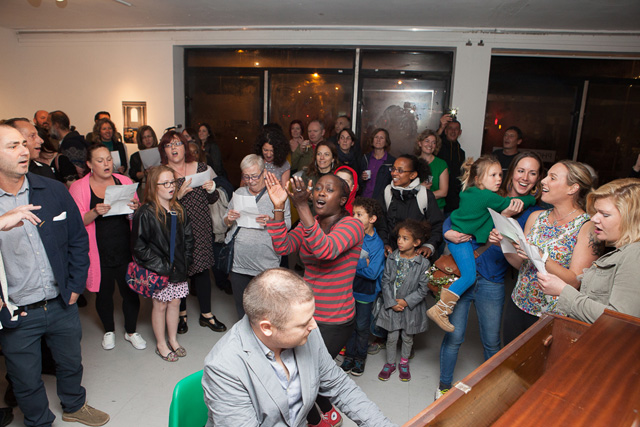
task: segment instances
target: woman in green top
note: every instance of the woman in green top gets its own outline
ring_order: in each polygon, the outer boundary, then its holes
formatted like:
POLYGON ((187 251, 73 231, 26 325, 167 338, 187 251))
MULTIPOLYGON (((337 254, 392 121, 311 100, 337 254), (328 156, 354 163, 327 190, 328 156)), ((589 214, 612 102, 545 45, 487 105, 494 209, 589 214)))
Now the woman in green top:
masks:
POLYGON ((414 151, 415 155, 425 160, 429 164, 431 171, 431 176, 421 184, 432 191, 437 200, 438 207, 443 211, 446 204, 446 197, 448 193, 449 179, 449 173, 446 161, 436 156, 440 149, 442 144, 441 138, 431 129, 425 129, 418 137, 414 151))

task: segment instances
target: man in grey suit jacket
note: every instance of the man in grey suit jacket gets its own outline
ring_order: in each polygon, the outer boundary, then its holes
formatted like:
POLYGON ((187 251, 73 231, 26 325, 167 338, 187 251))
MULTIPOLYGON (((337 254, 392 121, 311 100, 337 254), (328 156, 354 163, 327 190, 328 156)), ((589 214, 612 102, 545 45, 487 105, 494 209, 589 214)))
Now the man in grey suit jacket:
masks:
MULTIPOLYGON (((380 427, 394 426, 366 396, 362 390, 336 365, 327 351, 314 319, 315 303, 311 287, 300 277, 287 269, 270 269, 255 277, 244 291, 243 304, 246 314, 213 348, 206 358, 202 383, 209 412, 208 426, 307 426, 306 416, 313 406, 318 393, 329 397, 333 404, 359 425, 380 427)), ((342 423, 336 414, 326 414, 318 425, 326 427, 342 423)))

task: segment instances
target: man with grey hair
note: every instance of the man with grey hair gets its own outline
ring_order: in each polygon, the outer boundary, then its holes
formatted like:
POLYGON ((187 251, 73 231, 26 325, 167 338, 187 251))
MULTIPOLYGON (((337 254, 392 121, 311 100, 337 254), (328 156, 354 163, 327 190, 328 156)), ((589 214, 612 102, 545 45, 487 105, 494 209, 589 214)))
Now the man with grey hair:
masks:
MULTIPOLYGON (((213 348, 206 358, 202 383, 209 412, 208 426, 218 425, 267 426, 307 426, 306 415, 313 408, 318 392, 330 399, 335 405, 358 425, 382 427, 394 425, 364 393, 335 363, 327 351, 314 319, 315 304, 312 289, 303 279, 290 270, 278 268, 265 271, 251 281, 244 292, 243 303, 246 314, 213 348)), ((324 415, 318 426, 326 427, 340 425, 340 415, 333 409, 324 415)))

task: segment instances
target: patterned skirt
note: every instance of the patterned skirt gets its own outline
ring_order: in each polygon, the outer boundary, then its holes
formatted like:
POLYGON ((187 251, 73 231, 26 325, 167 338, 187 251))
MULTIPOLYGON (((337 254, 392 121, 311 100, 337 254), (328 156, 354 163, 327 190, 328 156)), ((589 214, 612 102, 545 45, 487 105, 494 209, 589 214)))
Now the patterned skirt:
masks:
POLYGON ((173 300, 185 297, 189 294, 188 284, 186 281, 177 283, 169 282, 168 286, 160 290, 153 293, 152 298, 158 300, 162 302, 169 302, 173 300))

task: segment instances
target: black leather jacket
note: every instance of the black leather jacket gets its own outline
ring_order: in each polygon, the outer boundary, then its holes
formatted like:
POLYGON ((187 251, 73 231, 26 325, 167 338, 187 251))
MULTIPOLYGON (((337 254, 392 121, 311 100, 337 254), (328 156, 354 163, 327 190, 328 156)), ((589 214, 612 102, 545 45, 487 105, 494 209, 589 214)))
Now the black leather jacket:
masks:
POLYGON ((140 265, 163 276, 168 276, 170 282, 184 282, 188 279, 187 271, 192 259, 194 242, 190 223, 185 215, 184 224, 177 220, 177 226, 174 259, 174 263, 170 265, 170 235, 171 217, 167 215, 164 225, 156 219, 153 207, 146 203, 136 210, 133 220, 132 231, 132 251, 135 262, 140 265))

